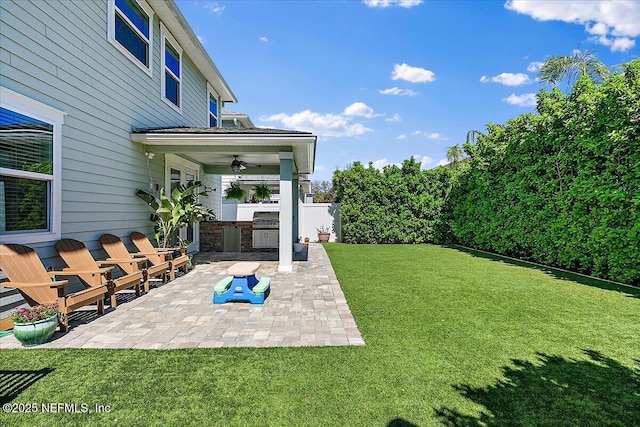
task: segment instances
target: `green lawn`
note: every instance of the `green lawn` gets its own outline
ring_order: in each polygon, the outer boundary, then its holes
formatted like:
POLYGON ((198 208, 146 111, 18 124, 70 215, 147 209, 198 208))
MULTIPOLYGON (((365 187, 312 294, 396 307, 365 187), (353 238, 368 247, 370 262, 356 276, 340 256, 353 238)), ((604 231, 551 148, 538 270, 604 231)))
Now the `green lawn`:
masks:
POLYGON ((367 346, 361 347, 248 349, 202 349, 167 351, 101 350, 0 350, 0 395, 17 379, 34 379, 16 396, 10 396, 12 404, 67 402, 110 405, 110 413, 60 413, 14 414, 0 413, 0 425, 239 426, 480 426, 577 426, 640 426, 640 291, 520 266, 449 248, 426 245, 404 246, 327 244, 326 249, 367 346))

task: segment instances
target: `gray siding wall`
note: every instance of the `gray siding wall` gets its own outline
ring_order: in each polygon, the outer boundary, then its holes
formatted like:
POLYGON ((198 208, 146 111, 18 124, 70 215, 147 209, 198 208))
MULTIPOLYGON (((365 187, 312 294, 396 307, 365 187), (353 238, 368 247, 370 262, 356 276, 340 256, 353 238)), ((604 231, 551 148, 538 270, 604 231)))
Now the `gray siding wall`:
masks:
MULTIPOLYGON (((136 188, 149 189, 149 173, 143 145, 130 141, 131 129, 167 126, 207 126, 207 82, 183 52, 182 115, 161 100, 160 23, 156 15, 153 23, 152 78, 108 41, 108 6, 106 0, 78 1, 53 1, 1 0, 0 5, 0 85, 60 110, 66 113, 62 134, 62 237, 80 240, 97 256, 102 256, 98 237, 107 232, 121 236, 128 244, 128 234, 134 230, 150 233, 149 208, 133 194, 136 188)), ((61 267, 65 264, 57 257, 52 241, 29 244, 35 248, 46 266, 61 267)), ((154 183, 164 184, 164 157, 158 154, 149 164, 154 183)), ((0 304, 0 316, 8 309, 0 304)))

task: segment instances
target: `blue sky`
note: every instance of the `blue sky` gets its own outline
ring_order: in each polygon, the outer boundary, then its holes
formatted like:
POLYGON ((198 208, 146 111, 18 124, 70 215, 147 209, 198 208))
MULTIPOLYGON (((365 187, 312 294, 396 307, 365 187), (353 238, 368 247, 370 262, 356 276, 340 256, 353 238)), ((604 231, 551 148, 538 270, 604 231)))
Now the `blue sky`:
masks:
POLYGON ((591 50, 607 65, 617 65, 638 57, 640 36, 640 1, 543 1, 433 1, 427 0, 303 1, 196 1, 178 0, 178 5, 237 97, 238 104, 227 104, 226 109, 246 113, 257 126, 310 131, 318 135, 315 180, 330 180, 335 168, 344 168, 354 161, 371 162, 380 167, 415 156, 428 169, 445 160, 447 147, 464 142, 468 130, 485 130, 486 123, 501 123, 524 112, 534 112, 535 94, 546 85, 536 80, 538 65, 552 55, 570 55, 574 49, 591 50))

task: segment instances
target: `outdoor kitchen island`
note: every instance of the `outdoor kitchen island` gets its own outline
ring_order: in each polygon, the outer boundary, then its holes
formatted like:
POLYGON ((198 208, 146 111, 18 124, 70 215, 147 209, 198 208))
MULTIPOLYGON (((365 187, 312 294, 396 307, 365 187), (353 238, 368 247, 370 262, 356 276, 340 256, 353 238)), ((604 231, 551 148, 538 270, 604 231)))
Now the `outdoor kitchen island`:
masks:
POLYGON ((205 252, 210 251, 222 252, 229 251, 237 251, 237 246, 233 245, 234 249, 225 248, 225 241, 229 245, 229 233, 233 233, 239 236, 239 246, 240 252, 277 252, 279 240, 279 220, 277 212, 256 212, 253 217, 253 221, 204 221, 200 223, 200 250, 205 252))

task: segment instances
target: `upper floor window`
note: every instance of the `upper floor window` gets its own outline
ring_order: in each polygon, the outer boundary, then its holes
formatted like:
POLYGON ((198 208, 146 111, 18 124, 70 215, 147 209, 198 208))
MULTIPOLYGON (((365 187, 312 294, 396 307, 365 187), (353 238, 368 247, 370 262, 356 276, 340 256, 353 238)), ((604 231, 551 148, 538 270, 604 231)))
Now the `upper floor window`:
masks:
POLYGON ((210 92, 209 95, 209 126, 212 127, 218 127, 218 105, 216 97, 215 99, 215 94, 210 92))
POLYGON ((182 86, 181 82, 182 66, 182 50, 178 44, 165 27, 161 25, 162 50, 161 54, 163 71, 162 78, 162 97, 171 105, 179 111, 181 111, 182 86))
POLYGON ((110 8, 109 15, 109 39, 122 51, 134 61, 134 63, 151 75, 152 63, 151 57, 152 45, 152 19, 153 13, 150 7, 142 0, 112 0, 108 3, 110 8))
POLYGON ((64 113, 4 88, 0 89, 0 241, 10 241, 16 243, 27 243, 51 240, 60 236, 60 170, 61 129, 64 113))

